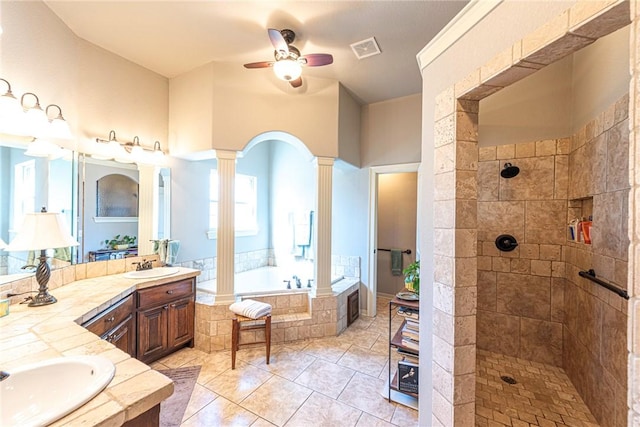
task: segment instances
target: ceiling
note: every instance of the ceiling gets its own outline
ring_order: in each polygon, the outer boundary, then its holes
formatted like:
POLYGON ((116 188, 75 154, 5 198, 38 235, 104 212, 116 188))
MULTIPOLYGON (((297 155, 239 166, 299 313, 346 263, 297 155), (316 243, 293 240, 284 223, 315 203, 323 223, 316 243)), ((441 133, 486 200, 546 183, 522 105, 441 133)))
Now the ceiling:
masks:
MULTIPOLYGON (((78 0, 72 1, 44 0, 50 9, 79 37, 168 78, 174 77, 212 61, 233 64, 243 73, 271 73, 268 69, 246 70, 242 63, 273 60, 273 49, 267 34, 267 28, 292 29, 296 34, 295 46, 304 54, 315 53, 331 53, 335 59, 332 65, 303 69, 303 76, 337 79, 362 103, 367 104, 421 92, 422 82, 416 59, 417 53, 467 4, 467 0, 449 1, 434 0, 342 1, 126 1, 116 0, 88 1, 78 0), (382 53, 359 61, 355 56, 349 45, 374 36, 382 53)), ((287 85, 284 81, 273 80, 274 84, 287 85)))

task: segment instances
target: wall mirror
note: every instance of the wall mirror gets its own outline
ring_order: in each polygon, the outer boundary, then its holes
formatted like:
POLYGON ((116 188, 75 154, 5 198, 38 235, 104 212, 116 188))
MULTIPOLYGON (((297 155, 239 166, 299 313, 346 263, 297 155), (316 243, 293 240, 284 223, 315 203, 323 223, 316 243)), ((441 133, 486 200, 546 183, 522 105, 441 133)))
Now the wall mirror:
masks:
MULTIPOLYGON (((106 240, 111 240, 117 235, 138 236, 140 227, 152 226, 138 221, 138 216, 124 216, 104 217, 99 214, 97 204, 98 187, 96 183, 98 177, 113 174, 123 175, 139 183, 137 165, 107 161, 101 161, 86 155, 64 150, 64 155, 57 158, 32 157, 26 154, 28 142, 0 134, 0 239, 8 244, 13 238, 21 223, 21 213, 38 211, 44 205, 49 211, 62 213, 69 229, 80 245, 69 252, 50 253, 52 269, 58 268, 77 263, 90 262, 89 252, 107 249, 106 240)), ((153 238, 170 238, 170 190, 171 176, 169 167, 156 167, 158 178, 139 187, 138 192, 146 191, 154 195, 153 216, 139 216, 154 218, 153 238)), ((30 254, 9 252, 0 249, 0 285, 33 274, 31 270, 21 269, 29 260, 30 254)), ((135 253, 136 247, 134 243, 129 253, 135 253)), ((135 198, 130 190, 131 198, 135 198)))
MULTIPOLYGON (((59 154, 54 157, 36 157, 29 154, 27 143, 4 137, 0 139, 0 238, 7 244, 14 238, 21 225, 25 213, 38 211, 45 206, 49 212, 61 213, 68 228, 75 237, 77 234, 75 220, 77 208, 76 190, 77 180, 77 158, 74 152, 61 149, 59 154)), ((33 264, 34 252, 10 252, 0 249, 0 283, 18 279, 34 273, 32 269, 23 269, 24 265, 33 264)), ((67 266, 75 261, 77 254, 75 247, 70 250, 62 250, 50 251, 52 269, 67 266)))

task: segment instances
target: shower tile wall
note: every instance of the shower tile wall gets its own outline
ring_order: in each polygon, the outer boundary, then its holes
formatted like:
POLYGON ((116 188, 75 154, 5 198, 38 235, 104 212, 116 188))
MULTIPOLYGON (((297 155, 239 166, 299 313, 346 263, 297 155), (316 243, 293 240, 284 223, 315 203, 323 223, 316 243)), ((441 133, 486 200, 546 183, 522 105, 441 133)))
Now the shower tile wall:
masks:
POLYGON ((480 148, 478 171, 478 290, 477 340, 478 348, 528 360, 563 367, 600 425, 627 426, 627 301, 615 294, 577 275, 580 270, 594 269, 599 277, 620 287, 627 289, 628 236, 627 229, 629 180, 627 167, 629 146, 628 119, 628 96, 624 96, 569 138, 480 148), (567 237, 568 219, 593 215, 592 245, 570 242, 567 237), (501 234, 513 234, 520 244, 513 252, 499 252, 495 246, 495 238, 501 234), (506 161, 520 167, 520 175, 511 179, 501 178, 499 172, 506 161))
POLYGON ((563 367, 598 421, 603 425, 627 426, 627 301, 617 295, 579 276, 579 270, 594 269, 598 277, 627 290, 628 235, 629 145, 628 96, 625 96, 588 123, 572 137, 570 157, 569 196, 569 218, 593 215, 592 244, 566 242, 564 257, 566 266, 564 344, 563 367))
POLYGON ((562 248, 566 240, 566 227, 569 138, 524 143, 480 148, 478 171, 478 289, 477 342, 478 348, 524 359, 558 366, 562 365, 563 280, 565 264, 562 260, 562 248), (520 245, 512 252, 500 252, 495 245, 495 238, 502 234, 512 234, 520 245), (520 168, 519 176, 509 179, 502 178, 499 173, 507 161, 520 168))

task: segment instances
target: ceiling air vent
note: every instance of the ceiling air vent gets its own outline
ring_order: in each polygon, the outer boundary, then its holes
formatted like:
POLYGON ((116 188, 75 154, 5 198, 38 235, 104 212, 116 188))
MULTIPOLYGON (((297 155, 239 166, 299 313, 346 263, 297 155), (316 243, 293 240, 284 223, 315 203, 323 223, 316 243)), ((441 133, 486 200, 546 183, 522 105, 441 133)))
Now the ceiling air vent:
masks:
POLYGON ((362 59, 382 53, 374 37, 354 43, 350 45, 355 55, 358 59, 362 59))

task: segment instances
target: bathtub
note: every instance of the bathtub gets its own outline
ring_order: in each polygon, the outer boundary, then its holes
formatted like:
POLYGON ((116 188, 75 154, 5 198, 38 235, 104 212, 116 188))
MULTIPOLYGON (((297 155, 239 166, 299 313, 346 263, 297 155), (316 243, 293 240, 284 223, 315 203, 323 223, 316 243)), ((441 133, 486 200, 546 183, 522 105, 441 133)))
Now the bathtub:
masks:
MULTIPOLYGON (((277 294, 282 293, 292 293, 307 292, 313 289, 307 286, 308 279, 313 278, 312 271, 306 273, 298 273, 302 284, 302 288, 297 288, 295 282, 291 277, 296 273, 291 273, 292 270, 288 268, 272 266, 268 266, 245 271, 235 274, 234 283, 235 295, 239 296, 277 294), (287 284, 284 280, 291 280, 291 289, 287 289, 287 284)), ((215 294, 216 288, 216 284, 215 280, 201 282, 196 284, 197 291, 206 293, 215 294)), ((342 280, 342 276, 332 277, 332 284, 342 280)))

